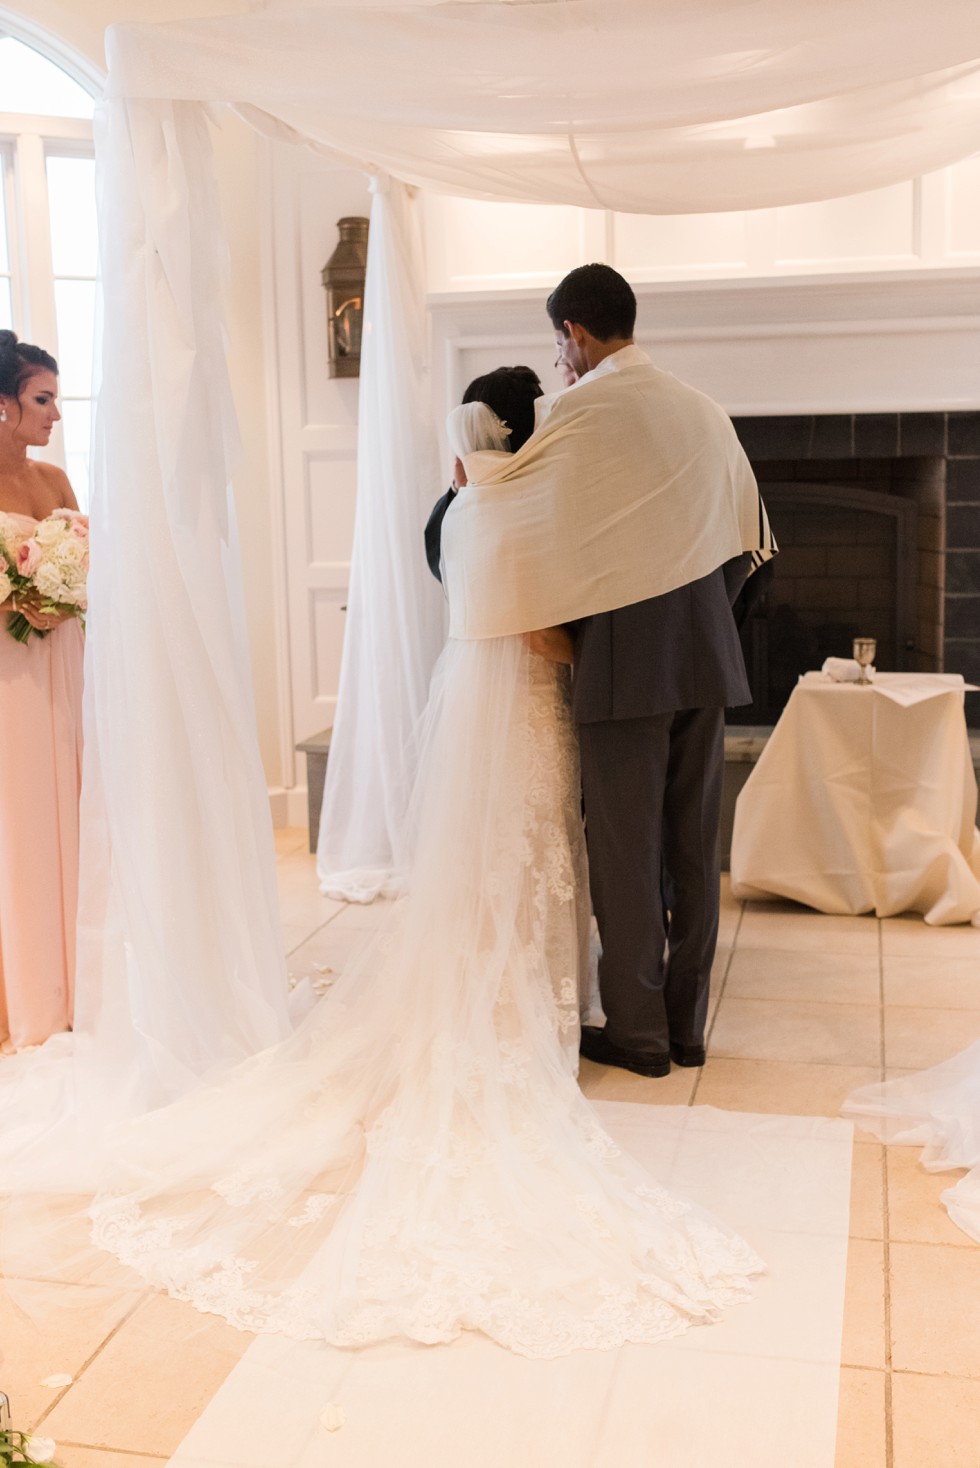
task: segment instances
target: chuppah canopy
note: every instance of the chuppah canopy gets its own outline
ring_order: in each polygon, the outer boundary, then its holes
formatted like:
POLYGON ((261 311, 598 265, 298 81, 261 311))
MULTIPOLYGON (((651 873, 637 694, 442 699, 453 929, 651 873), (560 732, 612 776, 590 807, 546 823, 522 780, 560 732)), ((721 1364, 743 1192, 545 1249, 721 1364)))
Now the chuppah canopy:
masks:
POLYGON ((328 150, 381 178, 373 210, 367 373, 362 385, 352 609, 331 759, 321 872, 369 866, 375 883, 389 864, 410 770, 388 752, 407 745, 443 627, 420 547, 424 508, 436 492, 434 438, 424 409, 424 290, 407 186, 420 184, 477 195, 653 212, 752 208, 871 189, 969 155, 980 143, 980 20, 974 0, 934 0, 926 16, 883 0, 668 0, 547 0, 526 4, 322 4, 178 24, 119 26, 109 33, 110 77, 97 128, 105 313, 87 675, 80 1027, 100 1058, 94 1076, 137 1075, 133 1106, 146 1106, 180 1090, 185 1079, 276 1040, 286 1025, 268 810, 252 709, 241 579, 230 494, 235 434, 220 320, 221 228, 205 119, 215 103, 230 106, 268 133, 328 150))
POLYGON ((973 0, 938 0, 927 13, 881 0, 533 0, 529 3, 355 4, 323 0, 304 7, 281 6, 253 15, 110 29, 109 97, 229 102, 258 122, 323 146, 372 172, 387 171, 404 181, 487 198, 559 203, 652 213, 758 208, 870 190, 938 167, 973 152, 980 142, 980 22, 973 0))

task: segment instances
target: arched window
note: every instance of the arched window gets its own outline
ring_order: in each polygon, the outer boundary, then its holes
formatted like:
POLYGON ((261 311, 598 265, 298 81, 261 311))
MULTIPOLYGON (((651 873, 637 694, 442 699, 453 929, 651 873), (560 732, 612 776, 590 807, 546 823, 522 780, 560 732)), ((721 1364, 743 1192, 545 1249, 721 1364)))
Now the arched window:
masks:
POLYGON ((88 496, 93 387, 95 295, 97 251, 92 130, 94 98, 78 81, 37 49, 0 29, 0 210, 0 326, 11 327, 23 338, 50 350, 59 360, 62 422, 45 453, 66 469, 83 508, 88 496))

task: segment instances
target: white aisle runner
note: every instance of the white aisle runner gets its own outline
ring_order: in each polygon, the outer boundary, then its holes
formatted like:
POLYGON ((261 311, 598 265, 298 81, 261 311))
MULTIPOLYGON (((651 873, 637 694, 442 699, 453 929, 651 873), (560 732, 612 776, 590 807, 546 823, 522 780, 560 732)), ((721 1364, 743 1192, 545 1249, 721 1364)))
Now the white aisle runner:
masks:
POLYGON ((674 1191, 702 1205, 748 1238, 770 1268, 751 1302, 733 1308, 718 1325, 696 1328, 663 1345, 580 1352, 553 1361, 525 1360, 474 1334, 446 1348, 393 1344, 354 1352, 267 1336, 256 1339, 170 1460, 172 1468, 444 1468, 789 1468, 833 1468, 850 1194, 851 1126, 843 1121, 604 1102, 597 1107, 611 1135, 674 1191), (333 1405, 344 1424, 329 1432, 320 1418, 333 1405))

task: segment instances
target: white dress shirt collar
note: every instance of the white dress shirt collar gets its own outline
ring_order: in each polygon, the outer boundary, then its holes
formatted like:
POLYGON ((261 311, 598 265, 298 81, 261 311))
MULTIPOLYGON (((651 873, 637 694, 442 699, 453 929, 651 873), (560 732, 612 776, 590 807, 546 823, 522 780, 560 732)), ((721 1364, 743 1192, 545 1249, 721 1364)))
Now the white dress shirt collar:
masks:
POLYGON ((604 374, 643 364, 650 365, 651 359, 648 354, 632 343, 603 358, 598 365, 579 379, 579 383, 590 381, 604 374))

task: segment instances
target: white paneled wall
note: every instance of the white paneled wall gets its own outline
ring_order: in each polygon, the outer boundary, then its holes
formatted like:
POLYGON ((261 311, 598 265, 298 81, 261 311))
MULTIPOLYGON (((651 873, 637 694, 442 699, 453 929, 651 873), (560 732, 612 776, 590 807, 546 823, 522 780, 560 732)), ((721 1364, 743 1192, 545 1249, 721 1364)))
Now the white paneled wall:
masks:
POLYGON ((325 294, 319 276, 337 241, 336 220, 343 216, 369 214, 369 192, 364 174, 333 165, 306 149, 276 145, 272 149, 273 258, 270 263, 271 293, 270 329, 274 337, 277 371, 269 376, 279 450, 274 495, 278 500, 276 520, 281 527, 286 633, 283 655, 288 671, 280 720, 283 732, 284 798, 275 818, 301 825, 305 819, 305 769, 302 757, 293 757, 293 744, 332 724, 338 684, 355 510, 358 381, 329 379, 327 365, 325 294))
POLYGON ((924 178, 844 199, 748 212, 667 216, 608 214, 556 206, 503 205, 444 198, 427 199, 429 289, 438 294, 530 287, 556 281, 566 270, 587 259, 605 259, 637 283, 671 280, 753 277, 980 265, 980 156, 924 178))

